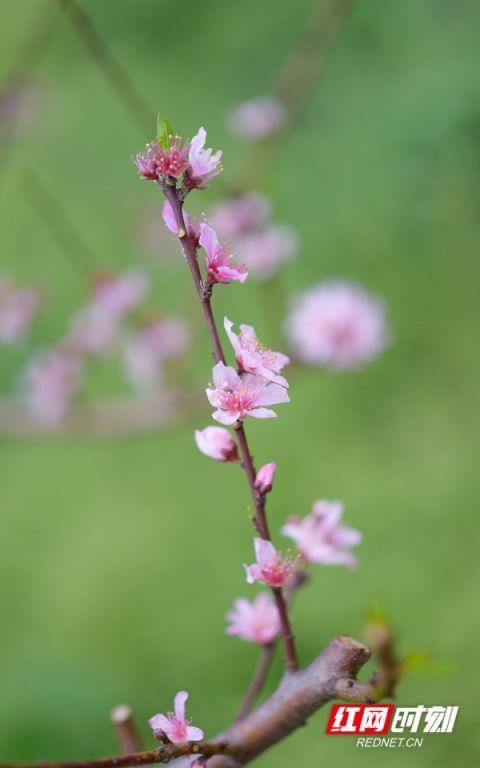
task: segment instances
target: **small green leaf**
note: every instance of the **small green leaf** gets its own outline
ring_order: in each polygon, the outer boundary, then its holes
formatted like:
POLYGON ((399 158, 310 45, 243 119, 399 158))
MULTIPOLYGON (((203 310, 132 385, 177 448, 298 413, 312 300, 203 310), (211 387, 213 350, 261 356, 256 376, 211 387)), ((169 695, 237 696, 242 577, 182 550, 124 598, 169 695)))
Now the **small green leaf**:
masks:
POLYGON ((169 121, 158 113, 157 118, 157 137, 159 141, 162 148, 167 152, 169 148, 169 143, 170 137, 174 136, 174 130, 172 126, 169 121))

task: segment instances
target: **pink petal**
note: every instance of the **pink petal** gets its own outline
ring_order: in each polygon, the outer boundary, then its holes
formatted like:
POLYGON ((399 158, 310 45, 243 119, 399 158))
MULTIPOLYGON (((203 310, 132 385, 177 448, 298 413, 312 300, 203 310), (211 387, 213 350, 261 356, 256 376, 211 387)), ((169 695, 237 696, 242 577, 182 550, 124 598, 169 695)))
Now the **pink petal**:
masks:
POLYGON ((247 583, 253 583, 256 581, 262 580, 262 575, 260 567, 256 564, 248 565, 244 564, 245 569, 247 577, 247 583))
POLYGON ((204 735, 203 731, 199 727, 187 726, 186 731, 187 741, 199 741, 203 739, 204 735))
POLYGON ((185 691, 179 691, 176 695, 174 701, 175 718, 180 721, 185 721, 185 703, 188 698, 188 693, 185 691))
POLYGON ((147 721, 152 729, 153 730, 163 730, 166 734, 166 729, 170 728, 171 724, 167 717, 161 714, 157 714, 147 721))
POLYGON ((215 250, 218 244, 218 239, 216 234, 213 228, 205 222, 200 222, 200 234, 199 241, 200 245, 204 248, 207 254, 211 258, 213 258, 215 250))
POLYGON ((217 422, 226 425, 231 425, 235 423, 240 417, 240 412, 232 412, 224 411, 219 409, 214 412, 212 416, 217 422))
POLYGON ((270 541, 257 537, 254 540, 254 546, 258 565, 262 568, 266 567, 277 558, 277 553, 274 545, 270 541))
POLYGON ((230 366, 226 366, 224 363, 220 362, 214 366, 212 374, 214 383, 216 387, 221 389, 228 388, 233 389, 239 384, 239 376, 235 369, 230 366))
POLYGON ((265 386, 258 396, 257 401, 258 405, 263 406, 289 402, 290 400, 289 396, 285 388, 277 384, 270 384, 272 385, 265 386))
POLYGON ((255 408, 249 411, 249 415, 256 418, 277 418, 277 414, 272 410, 262 407, 260 408, 255 408))
POLYGON ((224 327, 228 337, 236 354, 238 354, 240 348, 240 344, 237 335, 232 331, 233 323, 226 316, 224 319, 224 327))

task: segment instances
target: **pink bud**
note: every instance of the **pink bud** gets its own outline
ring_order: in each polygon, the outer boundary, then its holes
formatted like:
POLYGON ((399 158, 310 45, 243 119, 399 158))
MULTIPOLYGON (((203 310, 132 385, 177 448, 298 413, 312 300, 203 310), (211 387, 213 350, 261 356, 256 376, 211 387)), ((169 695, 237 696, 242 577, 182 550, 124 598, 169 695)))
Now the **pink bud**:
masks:
POLYGON ((224 427, 208 426, 203 431, 195 430, 195 439, 197 446, 202 453, 218 461, 238 461, 237 446, 232 436, 224 427))
POLYGON ((269 493, 272 489, 273 480, 276 472, 276 466, 275 461, 262 466, 256 475, 255 484, 255 488, 258 493, 262 495, 269 493))

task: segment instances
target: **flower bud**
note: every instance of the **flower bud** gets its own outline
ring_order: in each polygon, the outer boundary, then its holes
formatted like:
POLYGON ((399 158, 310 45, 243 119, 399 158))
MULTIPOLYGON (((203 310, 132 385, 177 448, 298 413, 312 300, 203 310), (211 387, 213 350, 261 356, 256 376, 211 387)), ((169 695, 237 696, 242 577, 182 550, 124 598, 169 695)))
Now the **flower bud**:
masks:
POLYGON ((269 493, 272 489, 272 485, 276 470, 276 466, 275 461, 262 466, 256 475, 255 484, 255 488, 258 493, 262 495, 269 493))
POLYGON ((209 426, 202 430, 195 430, 195 442, 200 451, 206 455, 218 461, 237 461, 238 457, 237 446, 231 434, 223 427, 209 426))

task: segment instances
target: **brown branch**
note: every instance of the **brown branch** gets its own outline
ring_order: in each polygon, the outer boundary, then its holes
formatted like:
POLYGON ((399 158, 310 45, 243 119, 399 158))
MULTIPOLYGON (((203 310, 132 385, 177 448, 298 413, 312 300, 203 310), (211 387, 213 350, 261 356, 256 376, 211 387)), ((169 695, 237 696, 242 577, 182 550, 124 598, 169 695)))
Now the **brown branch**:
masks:
MULTIPOLYGON (((158 183, 170 203, 175 216, 178 228, 178 238, 192 275, 198 296, 202 306, 213 348, 215 360, 225 364, 226 360, 211 306, 211 290, 203 283, 197 259, 197 251, 192 245, 188 236, 188 232, 183 213, 183 205, 184 201, 179 190, 172 183, 158 183)), ((271 541, 265 511, 265 496, 258 494, 255 488, 255 478, 256 474, 252 456, 242 422, 238 421, 234 426, 237 435, 243 467, 247 477, 256 514, 254 523, 261 537, 271 541)), ((279 614, 285 651, 285 667, 291 671, 297 670, 298 664, 294 640, 288 615, 284 596, 281 589, 273 589, 272 591, 279 614)))
POLYGON ((39 763, 29 766, 0 765, 0 768, 119 768, 165 762, 184 756, 195 754, 208 757, 207 768, 240 768, 302 726, 312 714, 329 701, 338 697, 339 693, 353 689, 358 685, 355 679, 358 672, 370 657, 370 650, 357 640, 343 636, 335 638, 309 666, 292 674, 287 673, 276 691, 258 708, 211 741, 179 744, 168 744, 155 750, 116 757, 65 763, 39 763))
POLYGON ((145 100, 136 87, 127 71, 99 33, 84 9, 80 7, 76 0, 57 0, 58 4, 85 48, 87 52, 104 75, 109 85, 122 103, 132 119, 136 122, 142 132, 152 130, 152 115, 156 113, 145 100))
POLYGON ((111 710, 110 719, 116 733, 123 754, 128 754, 142 751, 141 741, 138 730, 134 720, 133 713, 131 707, 127 705, 120 705, 111 710))

